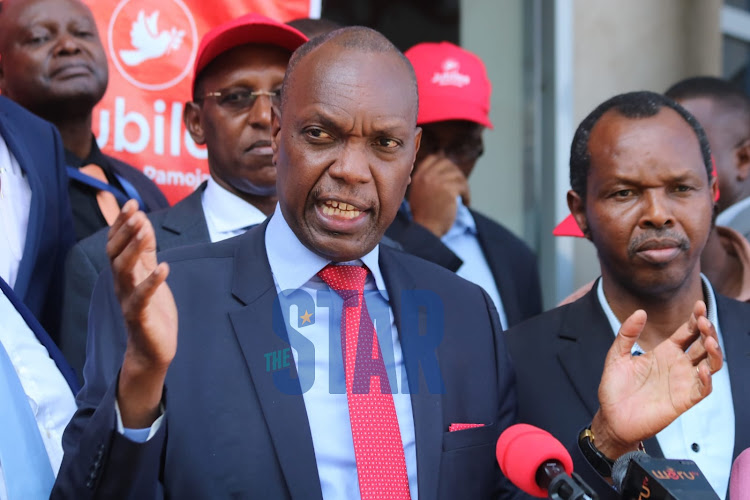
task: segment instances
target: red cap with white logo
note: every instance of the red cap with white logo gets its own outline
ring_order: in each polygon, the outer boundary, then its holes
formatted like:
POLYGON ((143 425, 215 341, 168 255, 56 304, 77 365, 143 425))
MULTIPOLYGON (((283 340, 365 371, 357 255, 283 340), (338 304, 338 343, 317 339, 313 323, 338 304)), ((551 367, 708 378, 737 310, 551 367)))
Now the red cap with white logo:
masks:
POLYGON ((208 64, 220 55, 238 46, 246 44, 264 44, 276 46, 286 49, 292 52, 309 40, 306 36, 294 28, 285 24, 259 14, 252 13, 234 19, 215 27, 205 34, 201 40, 194 68, 193 81, 208 64))
POLYGON ((477 56, 449 42, 419 43, 404 53, 414 67, 418 85, 419 101, 418 125, 449 120, 467 120, 494 128, 489 118, 491 86, 483 61, 477 56))

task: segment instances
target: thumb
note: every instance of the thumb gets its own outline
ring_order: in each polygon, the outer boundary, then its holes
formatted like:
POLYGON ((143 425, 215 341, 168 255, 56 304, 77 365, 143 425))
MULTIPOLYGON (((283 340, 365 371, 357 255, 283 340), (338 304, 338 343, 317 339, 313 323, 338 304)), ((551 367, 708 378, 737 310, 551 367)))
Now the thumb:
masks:
POLYGON ((613 356, 617 358, 630 357, 632 348, 638 339, 646 324, 647 315, 645 311, 639 309, 629 316, 623 323, 607 356, 607 363, 615 360, 609 358, 613 356))

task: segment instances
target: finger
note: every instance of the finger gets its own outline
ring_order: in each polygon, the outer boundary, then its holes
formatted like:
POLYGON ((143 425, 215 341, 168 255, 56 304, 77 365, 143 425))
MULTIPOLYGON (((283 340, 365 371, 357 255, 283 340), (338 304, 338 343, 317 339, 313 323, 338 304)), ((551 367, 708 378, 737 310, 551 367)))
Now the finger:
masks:
POLYGON ((414 171, 412 175, 415 176, 422 175, 433 167, 433 166, 443 157, 437 154, 430 154, 415 164, 414 171))
POLYGON ((147 307, 148 303, 158 289, 166 280, 169 274, 169 264, 162 262, 132 291, 130 299, 131 313, 137 315, 147 307))
POLYGON ((699 366, 706 364, 708 367, 708 371, 712 374, 717 372, 723 367, 723 353, 717 339, 712 337, 707 337, 704 342, 704 346, 707 353, 705 361, 701 362, 699 366))
POLYGON ((696 369, 698 378, 698 388, 701 399, 707 396, 711 393, 712 389, 712 380, 711 373, 709 369, 705 363, 700 363, 696 369))
POLYGON ((639 309, 629 316, 623 323, 617 335, 613 344, 608 353, 606 362, 611 362, 610 357, 614 356, 618 358, 626 357, 630 357, 632 348, 638 339, 645 326, 647 318, 646 312, 639 309))
POLYGON ((469 183, 465 176, 461 174, 462 179, 459 185, 459 193, 465 206, 469 206, 471 200, 469 183))
POLYGON ((119 286, 135 280, 133 286, 145 278, 142 271, 138 276, 139 269, 141 269, 138 265, 139 261, 146 266, 143 271, 150 273, 152 269, 156 267, 156 241, 153 228, 147 218, 143 216, 141 223, 135 226, 140 228, 132 237, 121 253, 112 261, 112 268, 119 286))
POLYGON ((117 232, 122 225, 127 221, 134 212, 138 209, 138 205, 137 201, 131 199, 124 204, 114 222, 110 227, 109 234, 110 236, 117 232))
POLYGON ((700 300, 694 304, 694 308, 688 321, 679 328, 670 336, 670 340, 682 350, 687 350, 690 345, 697 340, 704 330, 708 333, 714 329, 706 317, 706 307, 704 302, 700 300))
MULTIPOLYGON (((130 241, 141 229, 143 221, 146 217, 144 213, 136 210, 125 217, 117 227, 113 225, 108 234, 108 240, 106 246, 106 252, 111 261, 121 254, 130 241)), ((121 218, 118 215, 118 220, 121 218)))

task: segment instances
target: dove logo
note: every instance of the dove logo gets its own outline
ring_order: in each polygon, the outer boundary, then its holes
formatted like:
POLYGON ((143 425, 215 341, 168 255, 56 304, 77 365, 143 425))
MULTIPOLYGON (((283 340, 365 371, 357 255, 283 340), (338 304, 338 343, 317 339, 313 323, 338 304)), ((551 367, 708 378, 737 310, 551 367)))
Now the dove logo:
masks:
POLYGON ((181 0, 166 0, 159 2, 144 0, 122 0, 114 10, 110 20, 108 35, 110 57, 119 73, 131 84, 141 89, 152 91, 165 90, 175 85, 185 78, 189 73, 197 53, 197 28, 191 12, 181 0))

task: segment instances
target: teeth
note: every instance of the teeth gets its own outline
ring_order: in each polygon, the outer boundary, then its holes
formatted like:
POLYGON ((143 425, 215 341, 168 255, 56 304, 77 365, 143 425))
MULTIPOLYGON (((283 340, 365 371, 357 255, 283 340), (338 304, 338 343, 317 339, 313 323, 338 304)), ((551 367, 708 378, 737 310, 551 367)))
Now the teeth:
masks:
POLYGON ((352 219, 357 217, 362 213, 351 205, 346 203, 333 201, 326 201, 322 208, 323 214, 348 219, 352 219))

